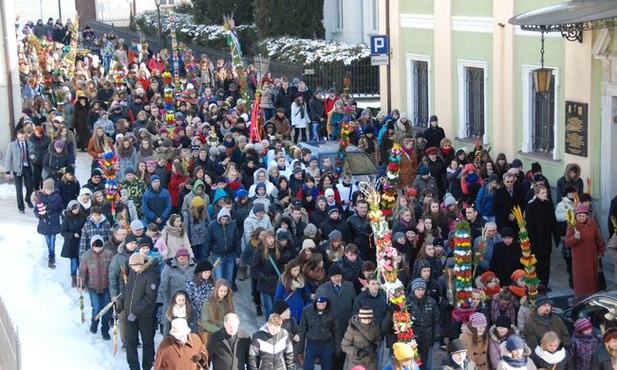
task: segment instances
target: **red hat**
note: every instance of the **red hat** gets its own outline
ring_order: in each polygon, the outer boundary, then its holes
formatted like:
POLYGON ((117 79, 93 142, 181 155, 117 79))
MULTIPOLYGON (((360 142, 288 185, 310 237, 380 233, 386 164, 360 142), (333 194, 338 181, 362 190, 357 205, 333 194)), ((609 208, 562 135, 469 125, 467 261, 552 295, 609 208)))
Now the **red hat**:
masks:
POLYGON ((438 149, 435 147, 430 147, 426 149, 425 152, 426 155, 434 155, 438 154, 438 149))
POLYGON ((519 278, 525 275, 525 271, 522 269, 517 269, 511 274, 511 278, 514 283, 519 278))
POLYGON ((576 214, 583 213, 588 214, 589 212, 589 208, 587 205, 583 204, 578 204, 576 208, 576 214))
POLYGON ((590 320, 587 318, 582 317, 584 318, 580 318, 575 322, 574 327, 575 331, 579 332, 583 332, 587 330, 592 328, 592 324, 590 320))
POLYGON ((409 188, 408 192, 408 196, 413 197, 417 197, 417 190, 414 188, 409 188))
POLYGON ((177 126, 174 130, 174 134, 177 134, 182 131, 183 133, 185 130, 185 128, 181 126, 177 126))
POLYGON ((491 271, 487 271, 482 274, 481 275, 481 280, 483 284, 486 284, 487 280, 491 277, 495 277, 496 275, 491 271))
POLYGON ((606 331, 603 336, 603 342, 606 343, 607 343, 614 339, 617 339, 617 327, 613 327, 606 330, 606 331))

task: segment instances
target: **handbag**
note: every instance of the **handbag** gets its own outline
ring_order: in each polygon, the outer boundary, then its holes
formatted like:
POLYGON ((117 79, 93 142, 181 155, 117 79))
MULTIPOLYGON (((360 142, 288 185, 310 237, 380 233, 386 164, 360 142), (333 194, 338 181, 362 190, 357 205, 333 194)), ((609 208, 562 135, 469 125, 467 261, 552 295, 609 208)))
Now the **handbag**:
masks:
POLYGON ((601 291, 607 289, 607 284, 604 272, 602 263, 602 259, 600 259, 598 260, 599 264, 599 271, 598 269, 599 277, 599 290, 601 291))

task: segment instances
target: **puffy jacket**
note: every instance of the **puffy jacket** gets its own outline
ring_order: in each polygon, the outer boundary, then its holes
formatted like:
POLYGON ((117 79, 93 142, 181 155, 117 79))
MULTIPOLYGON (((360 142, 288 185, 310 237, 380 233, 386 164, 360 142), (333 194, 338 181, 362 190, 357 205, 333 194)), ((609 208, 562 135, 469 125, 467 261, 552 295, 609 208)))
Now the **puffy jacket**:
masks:
POLYGON ((364 217, 360 217, 357 213, 348 218, 347 220, 351 234, 351 242, 357 245, 359 249, 361 254, 365 260, 370 258, 367 257, 372 257, 373 261, 375 258, 375 251, 370 248, 371 247, 370 242, 372 238, 372 229, 369 223, 368 216, 364 217))
POLYGON ((539 344, 540 340, 545 333, 549 331, 554 331, 561 340, 565 347, 569 347, 570 343, 570 335, 564 323, 562 318, 551 313, 547 324, 537 313, 534 313, 526 322, 522 333, 526 343, 530 348, 534 348, 539 344))
POLYGON ((240 258, 242 252, 241 245, 241 236, 236 223, 231 221, 231 214, 227 208, 222 208, 218 213, 216 221, 212 221, 208 227, 205 243, 205 258, 208 258, 210 254, 221 256, 224 256, 234 254, 236 258, 240 258), (225 225, 221 224, 220 218, 226 216, 230 218, 229 222, 225 225))
POLYGON ((493 203, 493 199, 494 189, 491 193, 488 188, 491 186, 490 182, 486 181, 480 189, 476 198, 475 203, 476 208, 479 212, 481 216, 488 217, 495 217, 495 212, 493 203))
POLYGON ((158 292, 158 282, 157 273, 155 272, 154 259, 146 256, 146 262, 140 271, 136 272, 130 268, 127 283, 124 290, 124 294, 119 297, 119 303, 120 311, 125 310, 128 316, 131 312, 136 316, 154 315, 156 308, 156 300, 158 292))
POLYGON ((79 254, 79 247, 82 229, 86 219, 85 214, 80 210, 79 214, 75 215, 70 210, 66 210, 62 219, 61 232, 64 241, 61 253, 61 257, 68 258, 78 258, 79 254), (75 238, 75 234, 80 235, 75 238))
POLYGON ((69 155, 66 149, 64 149, 59 153, 52 147, 45 154, 42 162, 43 168, 43 172, 42 174, 44 179, 48 178, 52 178, 57 182, 62 176, 68 170, 73 168, 69 155))
POLYGON ((109 289, 109 280, 108 269, 113 256, 112 252, 106 249, 104 249, 97 253, 94 249, 89 249, 82 257, 80 261, 79 272, 80 281, 82 286, 86 286, 89 290, 93 291, 99 294, 103 293, 109 289))
POLYGON ((364 289, 356 298, 354 302, 353 311, 354 314, 358 314, 360 308, 366 306, 370 307, 373 311, 374 320, 377 322, 381 322, 385 318, 387 311, 387 298, 386 294, 384 290, 380 289, 375 297, 370 294, 368 289, 364 289))
POLYGON ((137 209, 140 216, 143 217, 142 202, 143 196, 147 190, 146 184, 140 179, 136 178, 134 181, 130 182, 125 180, 121 184, 121 189, 127 189, 129 199, 133 201, 137 209))
POLYGON ((270 217, 266 213, 260 220, 255 214, 251 208, 248 216, 244 221, 244 237, 246 242, 248 243, 255 229, 262 227, 267 230, 272 228, 270 217))
POLYGON ((129 272, 128 261, 132 252, 126 249, 124 243, 121 243, 118 247, 118 253, 113 256, 109 266, 109 279, 110 295, 113 297, 124 291, 124 288, 126 284, 129 272))
POLYGON ((412 314, 413 322, 413 330, 417 337, 417 341, 429 346, 432 343, 439 340, 441 335, 440 312, 439 307, 433 298, 425 295, 421 300, 414 295, 408 297, 409 312, 412 314))
POLYGON ((183 289, 187 280, 194 275, 195 265, 194 261, 189 258, 188 265, 184 266, 177 264, 176 258, 173 258, 170 263, 165 265, 162 271, 160 285, 158 291, 157 302, 164 305, 164 313, 169 305, 174 294, 179 290, 183 289))
POLYGON ((326 342, 334 346, 335 353, 340 351, 341 336, 342 336, 338 323, 338 317, 336 311, 331 306, 332 302, 328 301, 325 310, 320 314, 318 313, 315 302, 312 304, 304 307, 299 326, 299 348, 304 349, 305 342, 326 342))
POLYGON ((35 133, 27 139, 28 143, 28 153, 31 158, 31 164, 42 166, 44 161, 45 156, 48 151, 51 141, 50 137, 46 135, 41 136, 43 137, 37 137, 35 133), (31 157, 34 156, 34 158, 31 157))
POLYGON ((36 192, 33 198, 34 202, 34 214, 38 218, 37 233, 44 235, 54 235, 61 232, 60 216, 64 208, 63 207, 62 199, 58 191, 54 190, 51 194, 48 195, 41 191, 36 192), (43 215, 38 212, 43 206, 46 211, 43 215))
POLYGON ((283 328, 274 336, 269 333, 266 323, 252 337, 249 353, 249 370, 288 370, 293 368, 293 347, 288 332, 283 328))
MULTIPOLYGON (((260 293, 275 295, 277 283, 279 276, 271 263, 269 258, 264 258, 261 249, 261 245, 254 251, 251 266, 251 272, 257 280, 256 290, 260 293)), ((276 265, 279 272, 283 272, 283 266, 280 260, 277 260, 272 249, 269 254, 276 265)))
POLYGON ((142 210, 144 213, 146 220, 145 224, 153 223, 157 218, 161 218, 162 222, 165 223, 170 215, 172 208, 170 192, 161 186, 157 192, 150 186, 148 190, 144 193, 142 201, 142 210))
POLYGON ((368 325, 361 324, 358 315, 354 315, 351 319, 342 339, 341 346, 342 351, 346 353, 352 363, 357 364, 365 363, 367 364, 376 357, 381 344, 382 335, 381 334, 379 324, 375 319, 368 325), (361 350, 365 351, 367 350, 368 354, 361 357, 358 352, 361 350))

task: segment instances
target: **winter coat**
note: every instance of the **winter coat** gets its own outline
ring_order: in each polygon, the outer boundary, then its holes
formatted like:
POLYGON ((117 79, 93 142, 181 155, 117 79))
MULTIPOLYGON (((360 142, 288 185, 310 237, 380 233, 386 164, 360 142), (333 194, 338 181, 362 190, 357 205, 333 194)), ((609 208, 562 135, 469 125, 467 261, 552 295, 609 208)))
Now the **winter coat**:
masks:
MULTIPOLYGON (((493 369, 497 368, 498 364, 502 359, 500 345, 506 341, 510 334, 503 338, 498 337, 496 330, 496 326, 494 325, 489 328, 489 358, 493 369)), ((519 330, 512 324, 510 331, 514 334, 519 335, 519 330)), ((469 346, 468 349, 469 352, 469 346)))
POLYGON ((428 189, 434 194, 439 194, 437 185, 437 181, 433 177, 429 176, 425 179, 420 175, 417 175, 412 184, 412 187, 416 189, 419 194, 428 189))
POLYGON ((476 370, 477 368, 475 363, 467 357, 463 362, 461 365, 457 364, 452 360, 452 356, 447 356, 447 357, 443 359, 442 366, 441 364, 440 370, 476 370))
POLYGON ((586 296, 599 292, 599 264, 598 257, 604 255, 604 244, 602 236, 596 223, 590 216, 585 223, 576 222, 575 228, 569 225, 566 232, 565 244, 571 247, 572 251, 572 273, 575 295, 586 296), (574 228, 580 232, 580 240, 576 240, 574 228))
POLYGON ((510 196, 509 192, 504 185, 493 191, 493 209, 495 213, 497 227, 500 232, 504 227, 509 226, 516 232, 518 232, 518 226, 515 221, 510 221, 508 217, 511 213, 513 208, 518 205, 523 211, 525 208, 523 190, 518 186, 514 185, 513 190, 513 195, 510 196))
POLYGON ((598 338, 591 333, 587 335, 578 332, 574 332, 571 342, 570 349, 572 360, 573 369, 580 370, 591 370, 591 361, 594 353, 600 342, 598 338))
POLYGON ((68 258, 78 258, 79 254, 79 247, 82 229, 86 219, 85 214, 81 212, 77 215, 73 214, 70 210, 66 210, 62 219, 61 232, 64 241, 61 253, 61 257, 68 258), (75 237, 75 233, 80 236, 75 237))
POLYGON ((229 306, 227 299, 223 299, 222 301, 218 302, 213 301, 212 296, 206 300, 201 309, 200 327, 205 331, 209 333, 213 333, 223 328, 224 318, 225 315, 231 312, 233 312, 229 306), (217 306, 219 316, 216 322, 213 321, 210 315, 210 307, 213 305, 217 306))
MULTIPOLYGON (((43 166, 45 156, 48 152, 50 148, 51 140, 48 135, 44 135, 41 137, 36 136, 36 133, 28 137, 27 141, 28 145, 27 150, 32 164, 34 165, 43 166), (34 158, 31 157, 34 156, 34 158)), ((53 145, 51 149, 53 150, 53 145)))
POLYGON ((340 333, 344 333, 351 318, 353 311, 353 307, 356 297, 355 288, 351 282, 343 280, 341 283, 341 287, 339 293, 335 293, 334 286, 331 281, 327 281, 318 288, 314 297, 327 297, 329 302, 336 313, 340 333))
POLYGON ((358 246, 360 253, 365 260, 374 260, 376 256, 375 250, 371 246, 373 231, 369 222, 368 215, 364 217, 360 217, 357 213, 348 218, 347 222, 350 230, 350 242, 358 246))
POLYGON ((59 193, 62 199, 63 205, 66 208, 68 204, 71 200, 77 199, 79 195, 80 189, 80 184, 78 180, 72 181, 61 181, 56 182, 59 193))
POLYGON ((160 251, 163 258, 165 260, 174 258, 178 250, 183 247, 189 250, 191 257, 195 257, 194 256, 189 239, 188 234, 185 230, 171 226, 168 221, 160 236, 153 247, 157 248, 160 251))
POLYGON ((54 190, 51 194, 47 195, 42 191, 37 191, 32 198, 34 205, 34 215, 38 218, 37 233, 44 235, 54 235, 61 232, 60 216, 64 209, 61 197, 58 191, 54 190), (42 214, 39 212, 44 209, 46 212, 42 214))
POLYGON ((496 189, 490 190, 489 191, 489 187, 491 187, 490 182, 486 181, 480 189, 476 197, 475 204, 476 209, 480 212, 480 216, 487 217, 495 217, 494 200, 494 193, 496 189))
POLYGON ((508 246, 502 241, 495 244, 493 248, 493 254, 489 266, 489 270, 494 272, 500 281, 501 286, 505 286, 510 285, 512 281, 510 276, 515 270, 524 268, 523 267, 520 261, 522 254, 520 244, 516 241, 514 241, 508 246))
POLYGON ((361 268, 362 263, 364 262, 360 256, 357 256, 356 260, 353 262, 348 259, 347 256, 343 256, 342 260, 338 261, 336 264, 342 269, 343 273, 343 280, 352 282, 356 279, 361 268))
POLYGON ((118 179, 124 179, 125 177, 126 170, 130 168, 134 170, 137 168, 138 162, 138 157, 136 149, 131 149, 131 154, 125 156, 121 155, 118 161, 118 169, 116 175, 118 179))
POLYGON ((526 344, 523 353, 523 357, 527 359, 525 363, 517 364, 511 360, 511 352, 506 349, 506 344, 504 341, 500 346, 500 350, 502 358, 497 367, 496 370, 538 370, 534 363, 529 357, 532 354, 530 349, 526 344))
POLYGON ((534 348, 538 345, 543 335, 549 331, 554 331, 561 340, 564 347, 569 347, 570 343, 570 335, 564 323, 562 318, 551 313, 547 324, 536 312, 527 320, 522 334, 527 345, 534 348))
MULTIPOLYGON (((22 172, 24 168, 22 158, 23 154, 22 150, 20 146, 19 140, 15 140, 9 144, 6 154, 4 162, 4 166, 6 170, 11 172, 17 176, 22 176, 22 172)), ((27 140, 24 141, 26 147, 26 151, 28 154, 30 144, 27 140)), ((32 171, 31 167, 32 163, 28 157, 28 162, 30 167, 26 167, 27 170, 32 171)))
POLYGON ((400 188, 411 185, 414 181, 416 173, 418 167, 417 158, 415 150, 411 150, 409 154, 402 150, 401 156, 399 178, 402 180, 398 183, 400 188))
POLYGON ((332 306, 332 302, 328 301, 324 310, 319 314, 315 302, 305 307, 302 312, 299 327, 299 348, 304 349, 307 342, 317 342, 321 344, 328 344, 333 346, 333 352, 340 352, 340 345, 342 338, 342 333, 337 322, 338 318, 337 313, 332 306))
POLYGON ((408 311, 412 314, 413 325, 413 329, 418 346, 418 352, 424 357, 428 355, 428 350, 432 347, 433 343, 439 341, 441 336, 441 324, 440 311, 438 306, 434 299, 425 295, 421 300, 414 295, 410 295, 407 300, 409 305, 408 311))
POLYGON ((341 233, 343 241, 348 242, 352 242, 351 232, 348 224, 346 220, 342 219, 339 214, 339 220, 334 220, 330 217, 320 225, 319 224, 319 228, 323 235, 329 235, 332 231, 337 230, 341 233))
POLYGON ((179 290, 183 289, 187 280, 194 275, 195 265, 194 261, 190 258, 188 264, 184 266, 178 264, 176 257, 170 261, 170 263, 165 265, 162 272, 156 302, 158 304, 163 304, 163 312, 166 312, 171 303, 171 300, 174 294, 179 290))
MULTIPOLYGON (((257 292, 274 296, 276 292, 276 285, 279 278, 279 275, 270 261, 270 258, 264 258, 261 249, 261 244, 253 254, 251 265, 251 272, 257 280, 256 288, 257 292)), ((277 260, 273 249, 269 251, 269 255, 274 263, 277 267, 279 272, 283 271, 283 266, 279 259, 277 260)))
POLYGON ((143 181, 139 179, 135 179, 134 181, 130 182, 125 180, 120 184, 121 188, 127 190, 129 199, 133 201, 140 217, 143 216, 142 205, 143 195, 147 190, 147 186, 143 181))
MULTIPOLYGON (((209 195, 204 192, 200 195, 197 194, 197 188, 200 186, 204 187, 205 191, 205 184, 201 179, 197 179, 192 187, 191 191, 183 197, 183 201, 178 200, 178 206, 181 207, 181 213, 184 221, 188 218, 187 216, 190 212, 191 207, 193 199, 197 196, 200 196, 204 201, 204 206, 206 210, 210 204, 210 199, 209 195)), ((210 220, 206 211, 207 219, 209 222, 210 220)))
POLYGON ((613 370, 612 362, 612 358, 607 349, 605 344, 601 343, 597 348, 593 354, 591 361, 591 369, 596 370, 613 370))
POLYGON ((124 292, 119 298, 119 313, 125 309, 127 316, 133 313, 137 317, 154 315, 157 306, 156 302, 158 291, 158 273, 153 258, 146 257, 146 262, 140 271, 136 272, 131 268, 128 273, 128 277, 124 292))
POLYGON ((435 126, 430 125, 424 132, 424 137, 427 143, 426 146, 428 148, 432 147, 439 148, 441 140, 446 137, 444 129, 437 125, 435 126))
POLYGON ((198 363, 193 360, 193 356, 201 355, 205 363, 208 358, 208 353, 198 334, 189 333, 187 343, 181 343, 173 337, 168 337, 162 340, 156 352, 156 357, 154 367, 155 370, 172 370, 176 369, 191 370, 198 370, 203 368, 198 363))
POLYGON ((528 203, 525 212, 526 226, 531 246, 531 252, 537 256, 550 256, 552 249, 553 235, 556 228, 556 219, 553 204, 551 200, 542 201, 536 197, 532 201, 528 203))
POLYGON ((562 348, 553 353, 551 353, 543 349, 539 346, 537 346, 530 356, 531 360, 533 361, 537 368, 543 369, 558 370, 572 370, 572 363, 571 358, 566 349, 562 347, 562 348))
POLYGON ((303 309, 306 305, 310 304, 311 289, 307 283, 303 282, 302 286, 290 291, 285 288, 281 280, 279 278, 274 297, 274 301, 281 300, 287 303, 291 312, 291 315, 296 322, 300 321, 303 309))
POLYGON ((170 215, 171 214, 172 206, 170 193, 161 185, 158 191, 156 191, 150 186, 143 196, 142 201, 142 210, 145 216, 145 224, 153 223, 157 218, 161 218, 162 222, 165 223, 170 215))
POLYGON ((248 243, 255 229, 259 227, 262 227, 267 230, 272 228, 270 217, 266 213, 260 220, 255 214, 251 208, 248 216, 244 220, 244 227, 243 225, 244 233, 244 239, 246 243, 248 243))
POLYGON ((374 297, 370 294, 368 289, 366 289, 358 294, 354 302, 353 309, 353 314, 358 314, 360 308, 366 306, 370 307, 373 311, 373 316, 375 321, 379 323, 385 318, 387 311, 387 299, 385 291, 383 289, 379 289, 377 295, 374 297))
POLYGON ((282 329, 274 336, 270 334, 265 323, 252 337, 249 353, 249 359, 248 370, 289 370, 293 368, 293 349, 291 339, 289 334, 286 330, 282 329))
POLYGON ((111 226, 109 222, 104 215, 103 215, 98 223, 95 223, 91 216, 88 216, 84 225, 82 229, 81 237, 79 249, 79 256, 80 258, 87 250, 91 248, 90 241, 91 243, 91 238, 95 235, 100 235, 104 241, 108 240, 112 234, 111 230, 111 226))
POLYGON ((208 227, 205 242, 204 249, 205 253, 204 258, 208 258, 211 254, 217 256, 223 256, 233 255, 237 258, 240 258, 242 253, 241 242, 241 236, 236 223, 231 220, 231 216, 227 208, 222 208, 218 213, 216 221, 212 221, 208 227), (225 216, 230 217, 229 223, 224 225, 220 222, 220 218, 225 216))
POLYGON ((360 322, 358 315, 354 315, 350 320, 343 337, 341 344, 342 351, 346 353, 349 360, 350 367, 357 365, 362 365, 367 369, 376 367, 370 365, 376 361, 377 354, 381 344, 382 337, 378 321, 374 317, 370 325, 365 325, 360 322), (358 351, 366 353, 358 353, 358 351))
POLYGON ((195 280, 195 274, 186 280, 185 284, 184 289, 187 293, 191 304, 195 310, 198 315, 198 321, 201 320, 201 309, 209 296, 211 295, 214 290, 214 285, 210 281, 202 280, 199 285, 195 280))
POLYGON ((113 257, 109 266, 109 279, 110 295, 113 297, 123 292, 126 284, 129 272, 128 260, 133 253, 126 249, 124 243, 121 243, 118 247, 118 252, 113 257))
POLYGON ((577 191, 579 196, 583 194, 584 190, 584 181, 580 178, 581 172, 581 167, 575 163, 571 163, 567 165, 566 164, 564 176, 558 179, 556 186, 557 194, 559 196, 563 196, 564 189, 568 186, 573 186, 577 191), (569 173, 573 170, 576 170, 579 175, 575 178, 571 178, 569 173))
MULTIPOLYGON (((186 182, 188 176, 184 174, 172 173, 167 188, 170 194, 172 207, 178 206, 178 197, 180 190, 180 185, 186 182)), ((182 206, 182 204, 179 205, 182 206)))
POLYGON ((103 249, 99 252, 95 252, 92 248, 83 254, 80 260, 79 273, 80 283, 82 287, 87 287, 89 290, 99 294, 105 293, 109 288, 109 276, 108 274, 109 268, 113 255, 109 250, 103 249))
POLYGON ((246 331, 240 328, 236 335, 236 340, 232 349, 229 335, 224 328, 223 328, 209 335, 208 346, 209 360, 212 361, 212 369, 239 370, 245 370, 245 366, 248 365, 248 359, 251 342, 251 337, 246 331))
POLYGON ((468 358, 474 362, 478 370, 491 370, 491 364, 489 358, 489 336, 484 337, 478 336, 477 341, 474 341, 473 335, 467 325, 463 325, 462 332, 459 337, 459 338, 466 346, 468 358))
MULTIPOLYGON (((183 217, 185 228, 188 233, 189 240, 192 247, 205 244, 207 233, 207 228, 208 224, 206 220, 198 218, 194 218, 193 214, 193 210, 191 206, 190 211, 183 217)), ((204 208, 202 212, 207 213, 204 208)))

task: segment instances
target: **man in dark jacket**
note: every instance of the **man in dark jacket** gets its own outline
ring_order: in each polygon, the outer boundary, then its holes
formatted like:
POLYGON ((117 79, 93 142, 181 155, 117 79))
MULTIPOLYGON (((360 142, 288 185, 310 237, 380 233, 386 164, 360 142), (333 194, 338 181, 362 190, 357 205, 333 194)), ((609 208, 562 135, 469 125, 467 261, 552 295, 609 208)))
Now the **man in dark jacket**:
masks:
POLYGON ((520 261, 522 253, 519 243, 515 239, 516 235, 511 227, 504 227, 501 233, 502 240, 494 245, 493 252, 489 266, 489 270, 495 272, 502 286, 509 286, 512 282, 511 276, 514 271, 523 267, 520 261))
POLYGON ((22 215, 25 211, 24 198, 30 209, 33 208, 31 200, 31 196, 33 192, 32 162, 28 155, 28 144, 26 140, 26 135, 23 129, 16 132, 16 140, 10 143, 5 156, 4 165, 7 171, 6 174, 7 181, 14 177, 15 179, 16 197, 19 211, 22 215), (23 192, 24 185, 26 190, 25 199, 23 192))
POLYGON ((341 233, 343 241, 348 242, 352 242, 351 234, 350 229, 348 224, 346 220, 341 219, 341 214, 340 209, 333 205, 328 211, 328 219, 324 221, 319 225, 319 229, 322 231, 322 235, 329 235, 333 230, 337 230, 341 233))
POLYGON ((324 137, 327 135, 326 128, 326 119, 325 121, 326 114, 324 105, 323 100, 323 94, 321 89, 317 89, 314 96, 310 99, 309 104, 309 109, 311 120, 311 134, 310 136, 311 140, 318 140, 322 137, 324 137))
MULTIPOLYGON (((117 252, 113 257, 110 263, 108 272, 109 276, 109 284, 111 300, 115 302, 118 300, 118 295, 123 292, 125 286, 129 268, 128 263, 130 257, 138 247, 138 241, 136 236, 133 233, 125 235, 124 242, 119 245, 117 252)), ((126 344, 126 311, 121 311, 118 316, 118 322, 120 329, 120 336, 122 344, 126 344)))
POLYGON ((239 327, 240 319, 236 313, 229 313, 224 317, 223 328, 215 332, 209 337, 208 344, 208 348, 209 358, 212 363, 212 369, 244 370, 248 364, 248 357, 251 339, 248 333, 239 327))
MULTIPOLYGON (((334 264, 328 270, 329 281, 322 284, 317 290, 315 294, 316 297, 324 297, 328 299, 328 307, 332 307, 336 314, 340 336, 338 341, 334 343, 334 348, 340 348, 342 336, 352 315, 353 306, 356 296, 354 287, 351 282, 343 280, 342 270, 338 265, 334 264)), ((346 357, 342 351, 338 354, 333 352, 331 366, 332 369, 343 369, 346 357)))
POLYGON ((161 181, 159 175, 152 175, 150 181, 150 187, 143 196, 142 203, 142 209, 145 215, 146 223, 144 224, 155 223, 161 228, 164 226, 172 211, 170 192, 166 189, 161 187, 161 181))
POLYGON ((426 359, 422 363, 421 370, 432 369, 432 355, 433 343, 439 342, 441 335, 441 324, 439 308, 435 300, 426 294, 426 282, 421 278, 417 278, 412 281, 412 295, 408 296, 407 301, 409 305, 409 310, 413 315, 413 329, 418 345, 418 351, 422 359, 426 359))
POLYGON ((424 132, 424 136, 427 142, 426 146, 427 148, 434 147, 439 148, 441 140, 446 137, 443 128, 439 127, 438 122, 438 118, 435 114, 430 117, 430 126, 424 132))
POLYGON ((535 196, 532 201, 528 203, 525 212, 526 225, 531 247, 531 253, 535 254, 538 262, 536 266, 537 274, 541 284, 548 287, 550 275, 550 270, 553 236, 556 231, 556 219, 552 201, 548 197, 547 187, 542 186, 535 187, 535 196))
POLYGON ((387 300, 385 291, 381 289, 378 277, 375 275, 371 275, 367 280, 367 288, 358 295, 354 301, 353 314, 357 314, 359 312, 360 308, 365 306, 369 307, 373 310, 373 314, 375 321, 381 323, 386 315, 387 309, 387 300))
POLYGON ((103 173, 100 168, 96 168, 91 171, 91 176, 87 183, 82 186, 83 188, 87 188, 93 193, 97 191, 105 191, 105 182, 103 179, 103 173))
POLYGON ((241 242, 241 235, 236 222, 231 222, 231 215, 227 207, 223 207, 218 213, 216 220, 211 222, 207 230, 204 246, 204 258, 208 258, 211 254, 213 263, 220 258, 220 266, 213 271, 214 277, 216 280, 223 278, 232 283, 234 282, 233 275, 235 265, 240 263, 240 258, 242 253, 241 242))
POLYGON ((315 360, 319 357, 322 369, 327 370, 331 369, 331 362, 333 355, 339 355, 341 351, 340 347, 342 336, 337 320, 337 313, 331 306, 330 301, 325 297, 317 297, 312 305, 305 306, 303 310, 299 327, 299 337, 300 335, 299 347, 301 351, 305 351, 303 369, 310 370, 314 369, 315 360))
POLYGON ((367 216, 368 214, 368 202, 363 199, 358 199, 356 203, 354 214, 349 217, 347 221, 351 232, 351 242, 357 245, 360 251, 360 255, 364 261, 376 261, 376 254, 374 248, 371 244, 372 238, 372 230, 367 216))
POLYGON ((140 366, 137 349, 138 334, 142 341, 142 361, 143 369, 149 369, 153 367, 155 350, 154 345, 156 300, 158 293, 158 280, 154 264, 154 259, 139 253, 133 253, 129 259, 130 270, 124 292, 119 299, 119 311, 126 311, 127 320, 126 327, 126 355, 130 370, 139 370, 140 366))
POLYGON ((517 204, 523 211, 525 207, 524 202, 524 195, 520 187, 515 184, 517 176, 509 172, 503 175, 503 186, 494 191, 493 199, 493 203, 498 231, 501 232, 503 228, 507 226, 518 232, 518 226, 515 218, 511 211, 517 204))
POLYGON ((525 324, 521 334, 524 338, 527 345, 531 348, 535 348, 540 342, 545 333, 551 331, 555 332, 560 339, 563 346, 569 348, 570 346, 571 338, 562 318, 553 313, 552 312, 553 301, 546 296, 540 296, 536 298, 536 308, 534 313, 525 322, 525 324))

